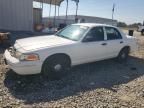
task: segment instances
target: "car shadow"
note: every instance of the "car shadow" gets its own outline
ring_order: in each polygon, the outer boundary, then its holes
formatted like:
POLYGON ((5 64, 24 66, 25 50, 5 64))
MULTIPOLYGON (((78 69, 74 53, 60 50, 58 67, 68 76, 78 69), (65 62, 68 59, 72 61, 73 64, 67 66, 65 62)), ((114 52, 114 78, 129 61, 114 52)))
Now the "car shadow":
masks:
POLYGON ((40 75, 24 76, 20 76, 16 74, 10 70, 5 74, 5 78, 4 83, 5 87, 7 87, 10 93, 16 98, 24 101, 26 103, 24 104, 29 104, 43 102, 55 101, 66 97, 78 95, 79 93, 94 90, 100 88, 104 88, 114 91, 112 92, 117 92, 117 90, 112 87, 127 83, 133 80, 142 76, 143 76, 144 72, 144 60, 140 58, 132 57, 130 57, 128 61, 128 62, 120 64, 113 60, 108 60, 87 64, 86 64, 74 67, 68 75, 63 77, 61 80, 50 81, 44 78, 40 75))

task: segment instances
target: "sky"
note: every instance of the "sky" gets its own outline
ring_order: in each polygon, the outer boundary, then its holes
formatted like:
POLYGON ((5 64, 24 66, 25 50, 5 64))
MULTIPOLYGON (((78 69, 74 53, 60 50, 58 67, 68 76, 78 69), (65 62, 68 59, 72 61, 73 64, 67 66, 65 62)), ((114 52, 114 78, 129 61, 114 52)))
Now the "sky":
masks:
MULTIPOLYGON (((118 20, 119 21, 126 22, 128 24, 136 23, 141 22, 141 24, 144 20, 144 0, 78 0, 80 1, 79 4, 78 15, 84 15, 100 17, 107 18, 112 18, 112 12, 113 4, 115 3, 116 6, 115 7, 114 19, 118 20)), ((74 1, 70 0, 69 0, 69 4, 68 15, 75 15, 76 11, 76 5, 74 1)), ((65 0, 61 3, 60 8, 60 15, 65 15, 66 11, 66 0, 65 0)), ((49 16, 49 5, 44 5, 44 7, 43 16, 45 17, 49 16)), ((54 16, 54 6, 52 6, 52 9, 51 16, 54 16)))

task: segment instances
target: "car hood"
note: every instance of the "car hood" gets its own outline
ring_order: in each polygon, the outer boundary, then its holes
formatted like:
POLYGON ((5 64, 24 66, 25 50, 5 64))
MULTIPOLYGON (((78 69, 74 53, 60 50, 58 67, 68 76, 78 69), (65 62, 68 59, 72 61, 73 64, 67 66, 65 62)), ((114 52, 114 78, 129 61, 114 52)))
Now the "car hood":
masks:
POLYGON ((14 46, 16 49, 23 50, 21 49, 29 51, 34 50, 42 49, 44 48, 48 48, 60 46, 67 45, 74 43, 75 41, 70 40, 63 38, 53 35, 48 35, 50 36, 42 36, 27 38, 16 40, 16 42, 14 46))

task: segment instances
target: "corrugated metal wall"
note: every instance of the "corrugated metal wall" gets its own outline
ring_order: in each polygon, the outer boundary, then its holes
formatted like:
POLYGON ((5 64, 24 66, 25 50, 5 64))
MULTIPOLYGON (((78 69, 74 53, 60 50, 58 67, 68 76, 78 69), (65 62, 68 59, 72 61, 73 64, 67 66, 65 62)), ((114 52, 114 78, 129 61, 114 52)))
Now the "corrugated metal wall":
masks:
POLYGON ((33 29, 33 12, 32 8, 33 6, 32 1, 34 0, 0 0, 0 29, 19 31, 32 31, 33 29))
MULTIPOLYGON (((52 26, 54 26, 54 18, 43 18, 43 21, 42 21, 45 26, 48 27, 48 26, 51 21, 52 26)), ((55 21, 56 28, 57 27, 59 27, 59 24, 64 23, 65 23, 65 19, 60 19, 56 18, 55 21)), ((68 19, 66 23, 68 24, 66 25, 73 24, 75 23, 75 20, 70 20, 68 19)))
POLYGON ((101 18, 97 17, 83 16, 78 16, 78 18, 82 20, 83 18, 85 21, 85 23, 96 23, 105 24, 117 26, 117 21, 115 19, 114 21, 111 19, 101 18))
MULTIPOLYGON (((105 24, 117 26, 117 21, 116 20, 112 21, 112 19, 102 18, 98 17, 86 16, 78 15, 79 20, 80 20, 84 19, 85 21, 85 23, 96 23, 105 24)), ((75 23, 75 15, 68 15, 68 18, 66 23, 68 24, 72 24, 75 23)), ((65 22, 65 16, 58 16, 60 17, 56 17, 56 25, 60 25, 58 24, 63 23, 65 22)), ((48 24, 49 20, 49 19, 50 18, 47 17, 43 18, 43 22, 46 26, 48 24)), ((53 18, 52 18, 50 20, 53 24, 53 18)))

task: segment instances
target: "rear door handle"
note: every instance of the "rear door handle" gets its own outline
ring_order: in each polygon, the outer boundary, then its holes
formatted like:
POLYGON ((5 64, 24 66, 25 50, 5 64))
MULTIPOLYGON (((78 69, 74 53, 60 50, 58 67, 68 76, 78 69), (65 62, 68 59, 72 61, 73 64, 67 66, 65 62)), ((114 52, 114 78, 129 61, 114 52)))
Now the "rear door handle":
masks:
POLYGON ((103 43, 100 45, 106 46, 107 44, 108 43, 103 43))
POLYGON ((120 44, 125 43, 122 41, 120 41, 120 44))

